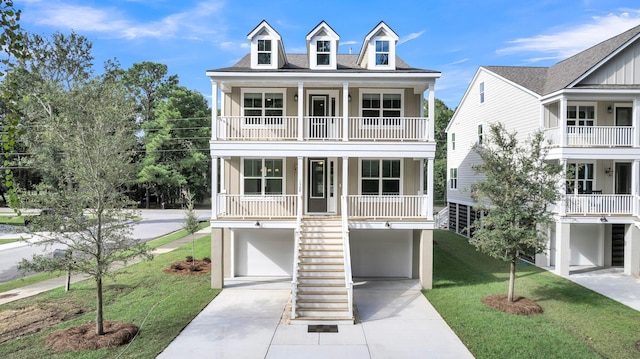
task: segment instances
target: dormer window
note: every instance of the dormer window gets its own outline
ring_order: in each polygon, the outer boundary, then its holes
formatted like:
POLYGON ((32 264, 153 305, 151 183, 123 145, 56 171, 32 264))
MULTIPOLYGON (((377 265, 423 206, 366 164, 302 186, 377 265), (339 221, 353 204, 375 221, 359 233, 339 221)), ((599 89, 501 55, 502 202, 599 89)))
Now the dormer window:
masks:
POLYGON ((376 52, 375 56, 376 60, 376 65, 388 65, 389 63, 389 41, 385 40, 377 40, 376 43, 376 52))
POLYGON ((257 51, 258 57, 258 65, 270 65, 272 60, 272 55, 271 48, 272 50, 271 40, 258 40, 258 47, 257 51))
POLYGON ((330 41, 324 40, 318 40, 316 44, 316 49, 317 65, 330 65, 331 54, 331 50, 330 41))

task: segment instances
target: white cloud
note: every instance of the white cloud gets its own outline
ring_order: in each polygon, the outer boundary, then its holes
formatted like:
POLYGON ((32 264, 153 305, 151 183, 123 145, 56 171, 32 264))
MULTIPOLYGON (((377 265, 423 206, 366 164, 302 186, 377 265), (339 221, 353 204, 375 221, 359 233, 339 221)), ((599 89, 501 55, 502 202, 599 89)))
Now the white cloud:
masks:
POLYGON ((339 43, 339 46, 345 46, 359 44, 359 42, 351 40, 352 41, 346 41, 339 43))
POLYGON ((164 37, 199 38, 197 34, 213 34, 216 27, 211 24, 211 16, 219 11, 222 7, 222 2, 209 1, 200 3, 186 11, 172 14, 159 19, 148 21, 139 21, 124 14, 120 9, 113 7, 95 7, 62 3, 58 1, 36 2, 29 2, 29 11, 24 11, 24 19, 39 25, 53 27, 57 29, 66 28, 75 30, 79 32, 90 32, 101 33, 109 37, 131 39, 149 37, 160 38, 164 37))
POLYGON ((412 33, 404 37, 399 39, 397 46, 398 44, 398 46, 407 42, 415 39, 421 36, 425 31, 426 30, 423 30, 419 32, 412 33))
POLYGON ((521 38, 509 41, 509 46, 496 51, 497 54, 502 55, 525 54, 525 55, 538 54, 527 61, 534 62, 552 59, 564 59, 640 24, 640 9, 638 10, 627 10, 619 14, 609 14, 603 17, 593 17, 592 22, 580 25, 571 29, 562 30, 552 33, 525 38, 521 38))
POLYGON ((454 65, 461 64, 465 62, 469 61, 469 58, 464 58, 450 63, 448 64, 446 65, 454 65))

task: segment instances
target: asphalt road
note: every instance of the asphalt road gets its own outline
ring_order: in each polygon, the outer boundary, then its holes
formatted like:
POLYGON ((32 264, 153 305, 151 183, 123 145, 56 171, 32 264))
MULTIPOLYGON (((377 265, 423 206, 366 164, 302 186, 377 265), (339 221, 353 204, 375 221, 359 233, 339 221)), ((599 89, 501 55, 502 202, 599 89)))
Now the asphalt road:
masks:
MULTIPOLYGON (((181 229, 183 225, 185 214, 183 210, 171 210, 141 210, 142 220, 133 224, 133 236, 145 242, 164 235, 181 229)), ((42 246, 36 246, 24 244, 13 244, 0 245, 0 284, 25 275, 17 270, 17 264, 24 258, 30 258, 35 254, 52 253, 54 249, 63 248, 59 245, 45 248, 42 246)), ((208 220, 211 216, 211 210, 196 210, 200 220, 208 220)))

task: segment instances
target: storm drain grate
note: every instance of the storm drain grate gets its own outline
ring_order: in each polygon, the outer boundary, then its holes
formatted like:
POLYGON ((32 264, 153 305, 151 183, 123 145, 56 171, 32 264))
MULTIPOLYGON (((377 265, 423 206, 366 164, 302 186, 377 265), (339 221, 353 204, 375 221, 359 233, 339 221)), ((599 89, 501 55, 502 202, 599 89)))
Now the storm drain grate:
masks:
POLYGON ((308 333, 338 333, 338 326, 336 325, 308 325, 308 333))

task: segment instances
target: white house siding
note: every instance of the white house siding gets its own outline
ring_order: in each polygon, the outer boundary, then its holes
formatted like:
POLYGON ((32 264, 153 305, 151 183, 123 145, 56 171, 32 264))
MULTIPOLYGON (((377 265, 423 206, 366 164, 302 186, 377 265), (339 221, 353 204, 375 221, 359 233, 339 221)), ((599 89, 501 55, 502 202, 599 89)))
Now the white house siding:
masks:
MULTIPOLYGON (((478 139, 478 125, 483 124, 483 137, 487 138, 490 124, 500 122, 504 124, 509 131, 516 131, 520 140, 526 139, 528 135, 540 127, 540 106, 539 101, 535 95, 480 67, 469 87, 448 128, 447 181, 447 199, 450 205, 450 209, 465 206, 461 214, 468 218, 472 210, 473 201, 470 190, 471 185, 483 177, 474 173, 472 167, 479 163, 480 159, 471 148, 478 139), (457 168, 457 189, 450 189, 449 177, 451 168, 457 168), (484 103, 480 103, 480 85, 484 81, 484 103), (455 134, 455 150, 451 150, 452 146, 451 139, 451 134, 455 134)), ((468 223, 451 223, 451 219, 455 220, 461 213, 450 213, 450 229, 456 232, 461 233, 468 223)))
POLYGON ((353 277, 388 277, 411 278, 413 266, 412 262, 413 258, 413 230, 394 230, 350 230, 350 242, 351 260, 353 277))
POLYGON ((236 229, 231 231, 232 235, 233 249, 233 270, 234 276, 291 276, 293 268, 294 246, 294 234, 292 230, 261 229, 236 229))
POLYGON ((616 85, 631 85, 640 83, 640 43, 636 42, 622 51, 597 70, 582 81, 581 84, 616 85))

